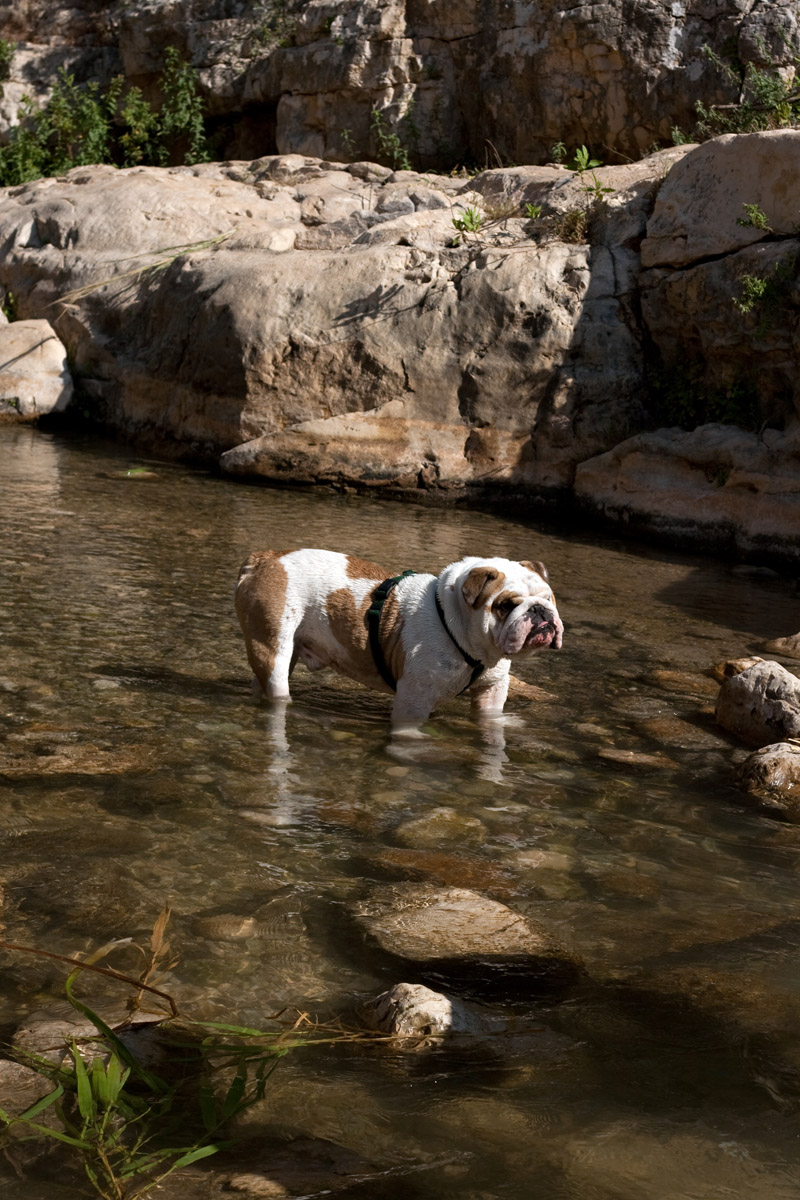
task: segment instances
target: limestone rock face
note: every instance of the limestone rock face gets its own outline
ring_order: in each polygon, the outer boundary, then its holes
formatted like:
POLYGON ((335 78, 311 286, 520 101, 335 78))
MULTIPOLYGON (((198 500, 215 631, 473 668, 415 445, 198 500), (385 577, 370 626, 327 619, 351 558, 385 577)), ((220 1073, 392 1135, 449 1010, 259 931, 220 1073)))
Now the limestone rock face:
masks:
POLYGON ((31 420, 53 412, 60 412, 67 408, 73 396, 73 385, 65 348, 46 319, 23 320, 0 325, 0 420, 31 420))
MULTIPOLYGON (((640 418, 642 370, 638 342, 619 288, 628 289, 633 251, 610 230, 643 227, 649 196, 664 169, 661 159, 647 167, 606 169, 620 196, 606 218, 607 239, 594 246, 539 237, 533 223, 515 214, 523 196, 544 185, 533 168, 533 179, 490 172, 468 182, 357 163, 349 167, 294 155, 190 168, 77 168, 62 178, 37 181, 0 195, 0 238, 7 249, 0 278, 25 318, 50 312, 104 421, 128 433, 223 459, 226 470, 278 479, 351 482, 417 489, 479 487, 568 488, 576 462, 606 449, 640 418), (508 192, 510 205, 478 235, 456 236, 453 220, 470 205, 486 208, 483 189, 508 192)), ((550 171, 559 204, 576 204, 581 195, 571 172, 550 171)))
POLYGON ((725 681, 721 687, 716 706, 716 720, 726 729, 751 746, 762 747, 792 738, 800 737, 800 679, 775 662, 764 660, 725 681))
POLYGON ((736 102, 738 85, 703 56, 704 45, 743 64, 771 62, 791 73, 799 45, 794 0, 755 5, 729 0, 710 5, 654 5, 644 0, 573 7, 551 0, 535 5, 492 0, 464 0, 447 4, 421 0, 293 0, 284 5, 232 4, 227 0, 115 0, 89 3, 1 0, 4 38, 20 43, 0 105, 0 129, 16 119, 24 91, 44 99, 61 64, 81 78, 107 80, 120 71, 154 100, 167 46, 175 46, 197 71, 201 89, 227 156, 246 157, 278 151, 350 159, 380 156, 382 137, 397 135, 416 167, 467 161, 545 161, 555 143, 602 146, 636 159, 659 141, 671 140, 675 125, 690 133, 696 121, 695 103, 736 102), (372 113, 381 113, 382 136, 372 113))

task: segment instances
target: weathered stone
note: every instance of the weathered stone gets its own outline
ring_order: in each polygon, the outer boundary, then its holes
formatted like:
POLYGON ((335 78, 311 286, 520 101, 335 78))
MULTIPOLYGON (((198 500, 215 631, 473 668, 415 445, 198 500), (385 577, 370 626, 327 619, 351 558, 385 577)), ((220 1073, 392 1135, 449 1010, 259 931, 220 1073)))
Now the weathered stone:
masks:
POLYGON ((716 719, 723 727, 749 745, 760 747, 800 736, 800 680, 776 662, 766 661, 756 664, 726 680, 721 686, 716 708, 716 719))
POLYGON ((60 412, 66 409, 72 399, 73 385, 65 349, 49 322, 43 318, 3 323, 0 327, 0 419, 32 420, 52 412, 60 412))
POLYGON ((553 974, 574 978, 579 969, 577 959, 548 932, 506 906, 465 888, 437 888, 422 884, 399 884, 374 889, 369 897, 354 906, 353 913, 360 928, 386 953, 442 974, 467 975, 485 974, 494 968, 503 973, 546 976, 553 974))
POLYGON ((795 234, 797 226, 797 179, 800 172, 800 132, 791 128, 744 135, 725 134, 695 148, 674 165, 658 194, 641 250, 643 268, 665 266, 676 270, 703 259, 729 254, 764 239, 765 229, 747 223, 746 204, 760 208, 772 233, 786 238, 795 234))
POLYGON ((360 1006, 360 1013, 369 1028, 399 1038, 427 1038, 461 1034, 476 1035, 497 1031, 504 1022, 497 1018, 493 1021, 487 1013, 475 1006, 432 990, 420 984, 400 983, 360 1006))
POLYGON ((627 157, 639 157, 657 141, 671 141, 675 125, 689 133, 696 123, 695 103, 736 102, 740 83, 702 61, 705 44, 727 58, 734 48, 740 64, 769 62, 788 74, 798 49, 797 18, 792 0, 751 8, 730 1, 707 11, 685 6, 652 6, 646 0, 567 9, 552 2, 529 6, 471 0, 445 6, 398 0, 309 0, 278 7, 232 5, 224 0, 176 0, 168 5, 147 0, 116 0, 97 6, 29 0, 24 6, 3 0, 4 36, 19 45, 0 102, 0 136, 18 119, 25 92, 42 101, 50 92, 58 66, 105 84, 120 71, 156 102, 167 47, 173 46, 194 66, 205 105, 214 120, 227 157, 243 157, 280 149, 332 159, 375 157, 382 145, 373 113, 380 113, 384 139, 393 136, 419 167, 471 161, 545 161, 555 144, 601 146, 627 157))
POLYGON ((781 742, 765 746, 748 756, 737 770, 737 782, 747 793, 756 798, 762 810, 793 823, 800 823, 800 742, 781 742))

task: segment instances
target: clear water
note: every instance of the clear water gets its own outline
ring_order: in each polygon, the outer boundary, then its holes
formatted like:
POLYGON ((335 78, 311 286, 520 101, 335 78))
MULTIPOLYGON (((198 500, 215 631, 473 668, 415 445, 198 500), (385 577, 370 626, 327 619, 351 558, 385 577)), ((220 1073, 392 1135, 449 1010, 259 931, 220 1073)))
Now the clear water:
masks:
MULTIPOLYGON (((365 1047, 307 1051, 284 1060, 247 1128, 256 1136, 327 1138, 364 1158, 366 1181, 341 1196, 577 1200, 763 1200, 795 1196, 800 1182, 796 1104, 800 1095, 799 830, 754 813, 731 783, 737 749, 714 727, 711 665, 800 628, 800 607, 791 585, 700 558, 657 552, 520 518, 245 486, 96 441, 0 427, 0 698, 1 872, 6 940, 69 955, 126 935, 143 942, 165 901, 172 905, 171 941, 180 960, 163 984, 192 1016, 257 1025, 286 1004, 328 1018, 402 979, 353 935, 345 911, 370 886, 404 878, 474 888, 538 919, 583 956, 588 979, 568 993, 494 996, 522 1032, 479 1045, 405 1054, 365 1047), (433 571, 468 552, 545 560, 566 626, 563 652, 534 658, 518 673, 554 694, 551 702, 511 703, 504 747, 486 744, 457 699, 434 718, 427 742, 400 752, 387 739, 388 700, 331 676, 296 671, 284 743, 250 699, 249 674, 231 603, 238 566, 252 549, 303 545, 345 550, 387 565, 433 571), (608 750, 657 757, 617 763, 608 750)), ((63 969, 43 960, 3 952, 0 1028, 7 1038, 24 1017, 62 997, 63 969)), ((52 1194, 44 1166, 33 1164, 22 1181, 0 1163, 19 1200, 52 1194)), ((179 1195, 209 1195, 202 1176, 179 1195)), ((137 969, 133 949, 114 960, 122 969, 137 969)), ((220 1165, 208 1160, 208 1188, 220 1165)))

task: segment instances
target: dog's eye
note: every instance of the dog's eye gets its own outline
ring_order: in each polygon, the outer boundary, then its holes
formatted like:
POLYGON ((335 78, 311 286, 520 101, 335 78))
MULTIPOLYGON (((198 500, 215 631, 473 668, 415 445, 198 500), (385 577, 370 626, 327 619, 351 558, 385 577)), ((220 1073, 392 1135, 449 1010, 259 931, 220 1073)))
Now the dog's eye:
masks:
POLYGON ((511 599, 505 599, 496 606, 497 613, 503 617, 505 617, 516 607, 515 602, 511 599))

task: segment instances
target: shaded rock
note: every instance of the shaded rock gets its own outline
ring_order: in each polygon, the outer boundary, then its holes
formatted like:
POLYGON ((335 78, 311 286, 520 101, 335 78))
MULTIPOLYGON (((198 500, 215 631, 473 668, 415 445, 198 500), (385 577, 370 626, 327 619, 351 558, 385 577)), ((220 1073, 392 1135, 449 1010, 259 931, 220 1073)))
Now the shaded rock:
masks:
POLYGON ((73 386, 65 348, 46 319, 32 319, 0 324, 0 419, 32 420, 52 412, 63 412, 73 397, 73 386))
POLYGON ((766 661, 754 665, 728 679, 722 684, 716 706, 716 719, 723 727, 749 745, 764 746, 800 736, 800 680, 777 663, 766 661))
POLYGON ((361 930, 386 953, 445 977, 484 977, 492 971, 529 978, 553 975, 572 979, 580 973, 579 961, 546 930, 504 905, 464 888, 436 888, 428 885, 407 883, 377 888, 365 899, 354 906, 353 914, 361 930))
POLYGON ((327 1195, 368 1180, 372 1174, 380 1175, 373 1165, 353 1151, 321 1138, 295 1138, 287 1144, 269 1146, 261 1151, 259 1157, 246 1150, 238 1156, 244 1159, 240 1168, 225 1178, 226 1189, 235 1195, 256 1200, 282 1200, 291 1196, 327 1195))
POLYGON ((798 634, 777 638, 765 644, 764 649, 766 652, 794 659, 800 659, 800 633, 798 634))
POLYGON ((582 508, 641 533, 654 533, 675 543, 713 546, 721 554, 773 552, 778 544, 787 557, 800 558, 800 423, 782 433, 767 429, 761 437, 729 425, 705 424, 690 432, 674 428, 639 434, 616 445, 612 450, 577 465, 574 493, 582 508))
POLYGON ((800 742, 780 742, 765 746, 748 756, 737 770, 737 783, 749 794, 756 798, 761 809, 770 814, 794 823, 800 823, 800 742))

